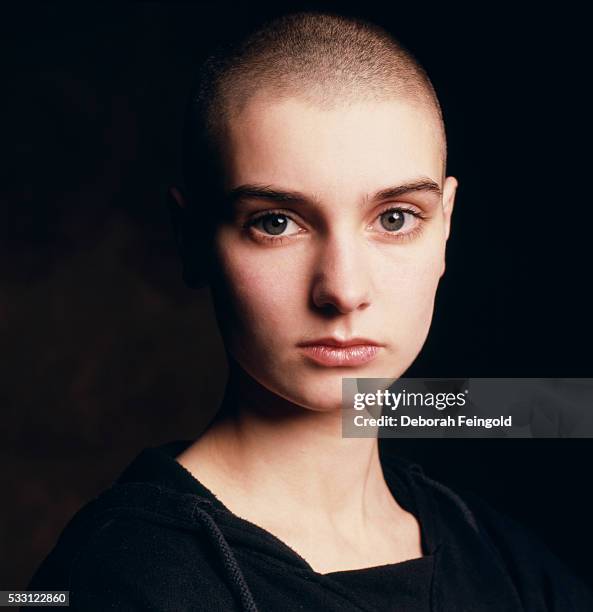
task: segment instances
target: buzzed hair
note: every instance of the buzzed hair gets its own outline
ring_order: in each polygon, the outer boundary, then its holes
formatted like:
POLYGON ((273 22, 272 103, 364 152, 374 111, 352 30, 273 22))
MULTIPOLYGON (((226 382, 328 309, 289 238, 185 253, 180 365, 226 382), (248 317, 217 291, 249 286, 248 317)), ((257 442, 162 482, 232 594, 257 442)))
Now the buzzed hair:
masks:
POLYGON ((275 18, 233 42, 221 45, 199 65, 187 108, 183 132, 182 170, 185 194, 188 204, 182 213, 176 206, 171 210, 184 265, 183 278, 189 287, 201 286, 205 280, 201 271, 206 257, 210 257, 214 228, 227 212, 223 199, 221 180, 223 172, 220 146, 224 139, 224 128, 229 119, 237 115, 254 96, 261 95, 270 100, 297 97, 325 109, 353 102, 370 100, 405 99, 427 108, 434 119, 435 131, 442 144, 443 169, 446 162, 446 139, 441 109, 434 88, 424 69, 408 50, 383 28, 359 18, 326 12, 298 12, 275 18))
POLYGON ((186 185, 191 190, 195 181, 203 182, 203 169, 219 157, 217 143, 229 118, 236 116, 255 95, 263 94, 270 100, 297 97, 323 108, 364 100, 408 99, 429 108, 436 120, 436 126, 443 144, 443 165, 446 157, 445 132, 441 109, 433 86, 424 69, 408 50, 383 28, 359 18, 324 12, 298 12, 275 18, 232 44, 219 47, 199 68, 187 112, 184 134, 183 174, 186 185))

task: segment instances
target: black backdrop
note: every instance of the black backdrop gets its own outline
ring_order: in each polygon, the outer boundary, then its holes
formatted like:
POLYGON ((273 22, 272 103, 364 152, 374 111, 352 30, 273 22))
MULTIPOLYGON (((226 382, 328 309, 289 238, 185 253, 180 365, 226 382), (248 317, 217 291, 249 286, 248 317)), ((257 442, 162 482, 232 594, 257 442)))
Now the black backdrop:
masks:
MULTIPOLYGON (((4 348, 0 395, 5 411, 3 457, 10 502, 4 509, 2 549, 7 552, 1 588, 21 586, 68 518, 85 500, 99 491, 140 448, 176 437, 193 437, 207 417, 205 408, 196 413, 196 402, 215 407, 225 376, 219 338, 210 323, 206 298, 183 288, 162 194, 177 175, 181 117, 194 61, 215 41, 263 18, 290 8, 325 8, 321 3, 287 4, 275 10, 218 3, 22 4, 2 8, 3 85, 1 123, 3 129, 0 238, 1 328, 4 348)), ((438 292, 434 321, 425 349, 407 374, 440 377, 587 377, 591 375, 591 260, 587 86, 589 61, 586 18, 570 5, 530 8, 479 3, 473 9, 391 2, 389 7, 340 4, 343 10, 382 23, 411 48, 429 72, 443 105, 449 138, 449 172, 460 180, 444 278, 438 292)), ((528 526, 581 575, 593 583, 587 560, 593 537, 587 528, 593 505, 588 497, 591 440, 392 440, 384 448, 420 459, 429 474, 455 485, 471 488, 528 526)))

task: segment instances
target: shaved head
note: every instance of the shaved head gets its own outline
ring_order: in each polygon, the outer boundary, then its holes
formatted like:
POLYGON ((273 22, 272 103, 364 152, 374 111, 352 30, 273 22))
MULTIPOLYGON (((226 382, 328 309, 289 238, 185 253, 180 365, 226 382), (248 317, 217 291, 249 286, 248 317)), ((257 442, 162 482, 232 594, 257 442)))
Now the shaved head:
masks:
POLYGON ((324 109, 361 101, 394 99, 410 101, 427 109, 434 120, 435 134, 442 144, 444 166, 446 155, 445 133, 440 106, 433 87, 425 71, 413 56, 383 28, 360 19, 328 13, 302 12, 286 15, 272 20, 233 44, 219 49, 205 61, 200 68, 190 102, 184 134, 184 177, 191 194, 193 183, 198 179, 203 189, 203 177, 195 176, 219 157, 219 148, 228 121, 242 112, 246 105, 256 97, 271 101, 295 97, 324 109))

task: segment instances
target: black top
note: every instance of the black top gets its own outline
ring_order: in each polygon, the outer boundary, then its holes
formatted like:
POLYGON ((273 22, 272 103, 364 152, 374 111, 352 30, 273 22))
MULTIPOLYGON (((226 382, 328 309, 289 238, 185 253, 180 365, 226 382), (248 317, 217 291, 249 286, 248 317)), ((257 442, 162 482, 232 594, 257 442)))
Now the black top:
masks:
MULTIPOLYGON (((312 573, 337 582, 355 598, 364 601, 371 610, 404 610, 408 612, 430 612, 430 587, 433 571, 434 536, 430 529, 425 529, 430 523, 431 512, 430 501, 419 489, 412 490, 406 480, 399 480, 396 494, 392 489, 394 496, 402 507, 416 516, 421 527, 423 557, 402 562, 371 567, 362 569, 339 571, 320 574, 311 569, 312 573)), ((171 465, 170 477, 176 488, 197 494, 223 506, 216 496, 179 463, 180 471, 171 465)), ((175 442, 161 447, 161 451, 173 458, 177 456, 188 446, 184 443, 175 442)), ((272 539, 278 539, 274 535, 237 516, 225 507, 226 511, 246 530, 261 529, 272 539)), ((297 553, 293 551, 296 561, 304 561, 297 553)), ((282 546, 289 548, 283 541, 282 546)), ((392 476, 391 483, 396 482, 392 476)))
POLYGON ((593 611, 593 595, 547 549, 524 530, 477 499, 466 495, 462 498, 449 488, 426 477, 418 466, 403 459, 381 458, 386 481, 398 503, 417 517, 422 531, 423 558, 369 568, 320 574, 286 544, 266 530, 235 515, 175 459, 191 442, 177 441, 141 452, 111 487, 81 509, 65 528, 58 542, 32 578, 28 590, 70 590, 70 608, 87 612, 110 610, 209 611, 255 610, 266 611, 386 611, 497 612, 527 610, 593 611))

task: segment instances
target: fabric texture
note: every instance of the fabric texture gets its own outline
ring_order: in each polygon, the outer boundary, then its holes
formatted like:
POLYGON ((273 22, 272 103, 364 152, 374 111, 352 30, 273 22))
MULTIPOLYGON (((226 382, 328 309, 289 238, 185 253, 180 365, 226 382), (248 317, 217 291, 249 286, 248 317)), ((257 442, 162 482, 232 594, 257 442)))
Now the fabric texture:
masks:
POLYGON ((394 564, 319 574, 293 549, 266 530, 235 515, 175 459, 192 441, 182 440, 143 450, 110 488, 79 510, 63 531, 52 551, 37 569, 27 588, 31 590, 70 590, 70 609, 88 612, 111 610, 134 611, 322 611, 487 612, 524 611, 593 612, 593 594, 541 543, 527 531, 474 496, 457 492, 427 477, 419 466, 402 458, 381 457, 386 482, 398 503, 416 516, 421 526, 423 557, 394 564))

